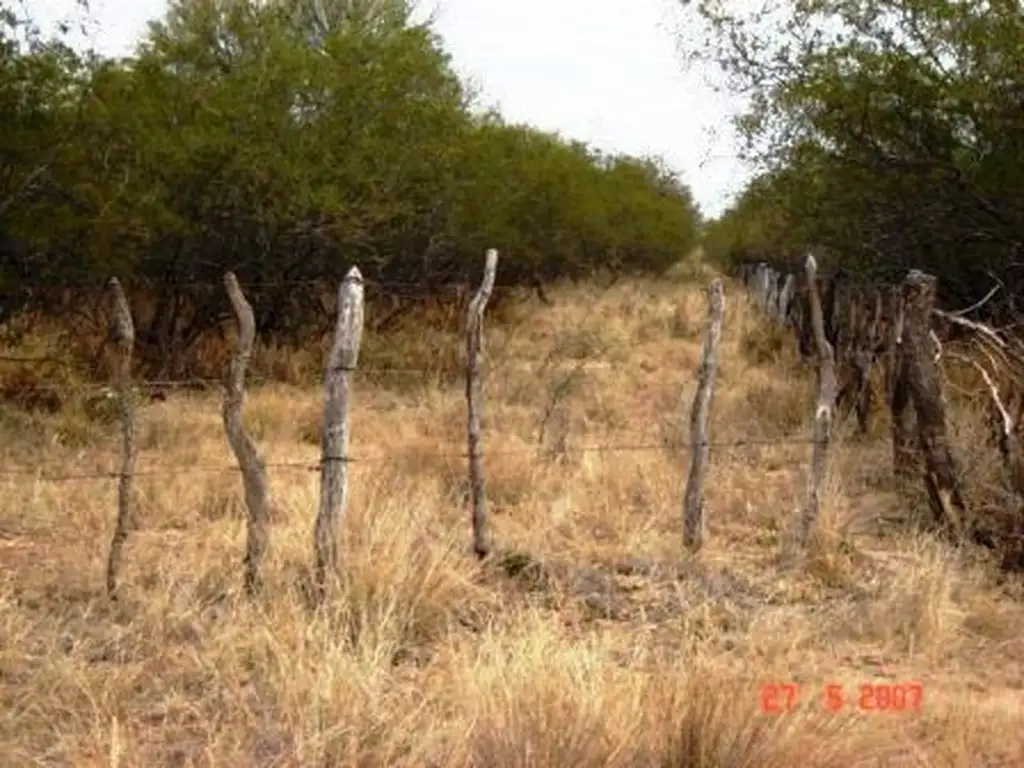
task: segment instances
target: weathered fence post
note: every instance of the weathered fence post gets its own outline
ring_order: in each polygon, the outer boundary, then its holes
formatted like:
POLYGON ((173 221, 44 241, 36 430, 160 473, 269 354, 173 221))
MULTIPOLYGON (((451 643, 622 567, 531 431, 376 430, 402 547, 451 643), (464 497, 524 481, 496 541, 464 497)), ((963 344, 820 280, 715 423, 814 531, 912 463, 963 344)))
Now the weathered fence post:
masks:
POLYGON ((222 409, 222 417, 229 444, 236 457, 241 471, 248 518, 246 551, 243 563, 245 592, 250 595, 256 594, 261 584, 260 567, 269 542, 270 494, 266 468, 254 442, 246 431, 242 413, 245 377, 255 338, 255 322, 253 310, 243 293, 235 275, 229 271, 224 277, 224 284, 238 324, 238 336, 236 352, 230 364, 222 409))
POLYGON ((340 524, 346 508, 348 489, 349 412, 352 374, 357 366, 364 319, 364 289, 362 276, 357 267, 351 267, 339 289, 336 327, 333 343, 326 366, 321 467, 320 499, 314 534, 314 591, 317 602, 322 601, 326 593, 329 573, 335 577, 339 565, 338 546, 340 524))
POLYGON ((469 476, 473 546, 474 553, 481 559, 489 555, 490 547, 487 532, 485 484, 481 450, 483 401, 479 358, 483 343, 483 314, 495 283, 498 253, 495 249, 489 249, 486 253, 484 273, 480 286, 469 305, 466 326, 466 392, 468 412, 468 472, 469 476))
POLYGON ((779 293, 778 304, 779 319, 782 324, 787 327, 791 325, 790 309, 794 294, 796 285, 796 280, 794 274, 788 273, 784 277, 783 283, 779 293))
POLYGON ((871 376, 879 348, 879 330, 882 314, 882 293, 876 288, 872 288, 868 295, 871 301, 869 318, 858 327, 855 338, 856 340, 852 360, 854 375, 854 404, 857 417, 858 433, 864 437, 870 430, 870 421, 874 403, 874 393, 871 383, 871 376))
POLYGON ((762 313, 768 313, 768 308, 769 294, 771 283, 773 279, 774 271, 766 262, 760 262, 757 268, 757 276, 755 293, 758 307, 762 313))
POLYGON ((904 337, 905 314, 900 286, 893 286, 889 293, 890 316, 892 324, 887 364, 886 389, 891 415, 894 476, 905 481, 912 476, 917 459, 913 443, 912 427, 913 413, 907 373, 908 355, 904 337))
POLYGON ((714 279, 708 289, 709 309, 702 347, 701 359, 698 371, 698 385, 690 413, 690 430, 691 460, 684 500, 684 519, 683 534, 684 546, 695 553, 703 546, 706 531, 702 493, 702 483, 709 456, 708 426, 717 368, 717 350, 721 335, 724 313, 724 294, 721 280, 714 279))
POLYGON ((930 324, 936 289, 936 278, 917 270, 911 270, 902 282, 901 293, 903 304, 903 357, 905 364, 906 385, 912 400, 917 423, 918 439, 925 465, 924 478, 932 512, 936 521, 958 536, 963 535, 966 518, 966 507, 962 494, 946 432, 945 413, 936 358, 931 351, 930 324))
POLYGON ((118 359, 116 382, 120 422, 122 434, 121 465, 118 482, 118 510, 108 556, 106 574, 106 589, 111 598, 115 595, 122 550, 133 521, 133 501, 134 469, 137 456, 137 436, 131 378, 131 364, 135 336, 134 325, 129 305, 119 280, 113 276, 108 283, 113 313, 111 325, 112 335, 118 349, 118 359))
POLYGON ((812 327, 818 358, 818 392, 815 413, 813 445, 807 500, 798 518, 796 534, 796 544, 806 546, 810 532, 820 513, 821 498, 826 472, 828 451, 832 433, 833 415, 838 386, 835 365, 834 351, 826 336, 823 309, 817 281, 817 265, 812 253, 807 255, 805 267, 807 276, 812 327))

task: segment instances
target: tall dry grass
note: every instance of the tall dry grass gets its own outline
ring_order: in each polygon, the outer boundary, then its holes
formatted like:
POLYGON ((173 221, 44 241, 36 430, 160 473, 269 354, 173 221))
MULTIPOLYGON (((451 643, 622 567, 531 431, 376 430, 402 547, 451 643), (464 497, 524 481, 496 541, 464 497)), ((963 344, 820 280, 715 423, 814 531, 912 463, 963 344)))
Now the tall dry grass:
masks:
MULTIPOLYGON (((122 600, 110 604, 102 595, 102 567, 115 506, 115 482, 101 479, 54 484, 30 476, 0 476, 0 751, 5 765, 456 766, 942 766, 1023 765, 1024 590, 975 552, 954 551, 913 530, 914 507, 889 484, 884 424, 868 442, 839 439, 823 517, 808 561, 796 567, 777 558, 779 539, 804 495, 812 390, 790 349, 729 286, 712 439, 779 439, 779 444, 714 449, 707 485, 710 543, 695 559, 681 555, 681 502, 686 463, 682 445, 705 311, 702 285, 684 279, 562 289, 551 307, 527 303, 503 326, 489 326, 485 461, 494 535, 511 557, 482 567, 470 555, 464 452, 465 400, 459 383, 440 375, 416 382, 357 376, 352 454, 376 460, 353 464, 351 504, 345 522, 342 596, 319 614, 309 614, 300 595, 310 557, 318 475, 297 469, 270 472, 277 507, 265 594, 251 605, 240 594, 244 520, 238 474, 198 471, 140 476, 137 526, 125 551, 122 600), (859 711, 858 684, 919 680, 925 696, 918 712, 859 711), (761 712, 760 687, 769 680, 800 682, 796 710, 783 715, 761 712), (820 702, 827 683, 844 684, 851 704, 834 714, 820 702), (583 446, 649 443, 649 450, 584 453, 583 446), (551 456, 552 440, 569 452, 551 456)), ((8 407, 0 415, 2 468, 86 473, 109 468, 117 450, 116 427, 100 402, 39 415, 8 407)), ((177 395, 142 409, 140 469, 231 465, 216 393, 177 395)), ((251 391, 245 414, 269 462, 316 462, 321 396, 315 389, 274 385, 251 391)), ((988 450, 962 411, 955 431, 966 458, 988 450)), ((459 337, 431 335, 431 359, 457 361, 459 337)))

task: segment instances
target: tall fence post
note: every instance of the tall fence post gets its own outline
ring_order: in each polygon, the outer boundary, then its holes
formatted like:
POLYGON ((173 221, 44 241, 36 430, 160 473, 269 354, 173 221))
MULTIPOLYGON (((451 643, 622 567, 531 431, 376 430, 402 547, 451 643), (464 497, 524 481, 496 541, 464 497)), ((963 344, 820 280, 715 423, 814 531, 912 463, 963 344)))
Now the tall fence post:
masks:
POLYGON ((484 558, 490 553, 490 543, 487 532, 485 482, 481 448, 483 399, 479 357, 483 346, 483 315, 495 282, 498 257, 497 249, 489 249, 486 253, 484 272, 481 283, 468 308, 466 327, 466 391, 468 414, 467 436, 468 440, 468 471, 470 492, 473 550, 478 558, 484 558))
POLYGON ((119 280, 113 276, 108 283, 112 307, 112 336, 118 350, 116 381, 120 423, 122 435, 121 464, 118 480, 118 504, 116 521, 108 556, 106 572, 106 589, 111 598, 115 595, 122 551, 133 521, 133 496, 134 472, 138 449, 133 396, 131 383, 131 364, 135 336, 134 325, 129 305, 119 280))
POLYGON ((886 392, 891 413, 891 423, 894 476, 903 481, 909 480, 919 462, 913 443, 913 412, 907 374, 909 354, 904 337, 905 311, 900 285, 890 287, 888 299, 891 320, 889 352, 887 358, 886 392))
POLYGON ((806 501, 797 520, 795 543, 802 547, 807 545, 810 532, 820 513, 821 499, 827 467, 827 457, 832 431, 834 410, 838 387, 834 351, 826 336, 823 308, 817 281, 817 265, 813 254, 808 254, 805 265, 808 285, 812 329, 818 357, 818 391, 815 413, 812 456, 806 501))
POLYGON ((336 329, 326 368, 321 467, 320 499, 314 534, 314 591, 317 602, 323 601, 328 583, 328 573, 335 577, 339 564, 339 529, 346 508, 348 491, 348 473, 349 415, 352 374, 357 366, 364 319, 364 290, 363 279, 357 267, 352 267, 339 288, 336 329))
POLYGON ((963 535, 966 521, 966 507, 946 432, 945 413, 936 358, 929 350, 931 346, 930 323, 935 296, 936 278, 915 269, 908 272, 901 286, 903 309, 903 357, 905 364, 906 385, 912 401, 917 423, 918 440, 925 466, 924 478, 932 512, 936 521, 958 536, 963 535))
POLYGON ((706 531, 702 492, 702 482, 707 467, 709 451, 708 430, 710 412, 718 364, 717 351, 722 329, 725 303, 722 282, 716 278, 711 283, 708 289, 709 306, 698 373, 698 384, 690 412, 690 429, 691 459, 684 500, 683 540, 686 548, 696 553, 703 545, 706 531))
POLYGON ((256 332, 254 314, 234 274, 228 271, 224 277, 225 288, 238 324, 238 337, 236 351, 230 364, 222 408, 222 417, 229 444, 238 462, 242 477, 245 501, 248 513, 246 550, 243 563, 245 592, 252 597, 261 587, 260 567, 269 543, 270 494, 266 467, 254 442, 246 431, 242 415, 245 375, 252 352, 256 332))

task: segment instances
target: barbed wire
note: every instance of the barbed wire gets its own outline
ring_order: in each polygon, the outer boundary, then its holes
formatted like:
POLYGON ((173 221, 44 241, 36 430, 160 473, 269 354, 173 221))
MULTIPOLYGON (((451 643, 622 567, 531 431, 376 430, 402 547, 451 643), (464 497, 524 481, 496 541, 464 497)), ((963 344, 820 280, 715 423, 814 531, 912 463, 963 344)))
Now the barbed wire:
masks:
MULTIPOLYGON (((133 387, 160 389, 183 389, 196 388, 207 385, 223 385, 224 377, 188 377, 181 379, 153 380, 134 380, 133 387)), ((440 375, 449 375, 439 368, 358 367, 354 371, 357 375, 372 376, 411 376, 436 377, 440 375)), ((23 365, 51 365, 72 369, 80 368, 82 363, 46 355, 33 356, 0 354, 0 364, 7 363, 23 365)), ((324 279, 297 281, 284 281, 242 284, 242 288, 297 285, 323 283, 324 279)), ((17 391, 25 393, 55 391, 70 387, 60 384, 39 384, 35 385, 17 386, 17 391)), ((423 288, 423 283, 412 282, 363 280, 365 284, 389 287, 411 286, 423 288)), ((270 376, 248 375, 245 384, 285 383, 278 378, 270 376)), ((591 301, 585 314, 578 324, 583 325, 600 310, 599 301, 591 301)), ((104 391, 110 389, 111 384, 95 383, 76 387, 78 391, 104 391)), ((558 350, 554 348, 537 366, 538 371, 543 371, 553 362, 558 350)), ((441 284, 440 288, 461 289, 471 287, 469 282, 441 284)), ((206 285, 224 287, 220 281, 197 281, 193 283, 180 283, 175 285, 206 285)), ((503 367, 507 363, 496 363, 489 366, 485 361, 483 373, 503 367)), ((494 288, 529 288, 529 286, 510 284, 496 284, 494 288)), ((609 292, 615 284, 602 286, 601 296, 609 292)), ((577 368, 588 361, 572 361, 577 368)))
MULTIPOLYGON (((382 280, 364 277, 361 282, 366 287, 401 290, 440 292, 465 290, 473 285, 469 278, 453 279, 434 283, 422 280, 382 280)), ((259 290, 271 288, 306 287, 338 285, 344 281, 345 275, 288 279, 239 281, 243 290, 259 290)), ((168 289, 210 288, 223 290, 223 278, 210 278, 178 281, 169 283, 122 280, 122 284, 126 291, 161 287, 168 289)), ((46 293, 58 293, 62 291, 89 289, 99 292, 106 290, 106 283, 93 280, 63 282, 47 288, 46 293)), ((530 283, 499 283, 494 284, 496 289, 531 289, 530 283)))
MULTIPOLYGON (((142 388, 184 389, 209 385, 223 385, 226 380, 226 376, 212 377, 190 377, 179 379, 137 379, 132 381, 132 386, 142 388)), ((446 374, 442 368, 431 368, 427 367, 415 368, 369 367, 352 369, 352 373, 375 376, 386 375, 426 376, 446 374)), ((83 383, 79 385, 65 383, 35 384, 17 387, 19 391, 85 390, 92 389, 100 391, 111 389, 115 385, 108 383, 83 383)), ((246 376, 246 384, 260 384, 271 383, 288 384, 278 376, 246 376)))
MULTIPOLYGON (((114 390, 114 383, 96 382, 62 382, 23 384, 17 381, 5 395, 3 383, 0 378, 0 397, 15 400, 21 395, 49 392, 66 392, 72 395, 102 394, 114 390)), ((439 378, 464 379, 464 370, 447 369, 442 366, 426 367, 396 367, 370 366, 372 367, 355 368, 352 372, 356 378, 412 377, 433 380, 439 378)), ((137 389, 160 391, 171 390, 175 391, 188 390, 204 391, 223 386, 226 380, 225 376, 187 377, 179 379, 134 379, 131 385, 137 389)), ((518 370, 537 372, 536 364, 527 362, 517 365, 505 361, 481 366, 483 375, 499 371, 518 370)), ((246 385, 290 385, 287 380, 271 375, 246 375, 246 385)), ((17 358, 13 360, 0 354, 0 364, 7 362, 26 364, 51 361, 47 358, 17 358)), ((77 367, 72 363, 54 359, 55 363, 71 368, 77 367)), ((602 367, 613 368, 613 363, 602 363, 602 367)), ((309 385, 315 383, 311 380, 303 383, 309 385)))
MULTIPOLYGON (((662 438, 651 440, 641 438, 633 442, 611 443, 571 446, 559 451, 536 444, 517 448, 482 452, 483 458, 507 458, 523 456, 606 454, 611 453, 663 452, 675 453, 692 450, 695 446, 662 438)), ((56 483, 121 478, 121 472, 110 470, 86 472, 46 473, 37 469, 0 469, 0 477, 24 479, 36 483, 56 483)), ((223 464, 210 466, 180 465, 147 466, 132 472, 133 477, 160 476, 166 477, 197 474, 235 473, 240 471, 239 466, 223 464)), ((705 441, 701 445, 711 449, 731 449, 747 447, 812 445, 815 441, 809 437, 747 438, 705 441)), ((181 389, 210 385, 223 385, 225 377, 191 377, 178 380, 135 380, 132 385, 139 388, 166 389, 181 389)), ((406 375, 426 378, 452 374, 437 368, 366 367, 355 369, 354 373, 369 376, 406 375)), ((327 461, 343 461, 350 464, 380 464, 401 462, 405 457, 400 454, 377 455, 328 458, 327 461)), ((324 459, 307 461, 263 462, 266 469, 289 469, 317 472, 323 468, 324 459)), ((0 362, 74 364, 55 358, 0 355, 0 362)), ((534 370, 538 363, 524 363, 523 367, 539 373, 557 361, 558 351, 553 349, 539 364, 540 371, 534 370)), ((42 384, 18 388, 19 392, 68 390, 74 387, 57 384, 42 384)), ((434 458, 469 460, 467 451, 426 451, 434 458)), ((247 384, 283 383, 276 377, 247 376, 247 384)), ((600 302, 592 301, 580 325, 598 313, 600 302)), ((110 391, 111 384, 95 384, 76 388, 80 390, 110 391)), ((510 364, 506 361, 487 366, 492 371, 506 369, 510 364)), ((578 367, 589 362, 572 360, 570 365, 578 367)), ((614 286, 608 285, 601 293, 606 293, 614 286)), ((603 362, 604 367, 614 367, 611 363, 603 362)), ((360 409, 375 410, 365 406, 360 409)))
MULTIPOLYGON (((572 447, 557 452, 540 446, 533 446, 482 452, 482 458, 508 458, 529 455, 556 455, 560 453, 571 455, 642 452, 677 452, 694 448, 689 444, 673 447, 665 440, 646 443, 601 444, 572 447)), ((0 469, 0 477, 23 478, 39 483, 57 483, 81 480, 118 479, 123 473, 111 470, 49 474, 28 468, 22 469, 0 469)), ((203 466, 167 465, 145 467, 131 472, 132 477, 179 476, 195 474, 211 474, 240 472, 238 465, 224 465, 203 466)), ((711 449, 751 447, 755 446, 810 445, 814 443, 813 438, 779 437, 775 438, 744 438, 732 440, 707 441, 701 444, 711 449)), ((331 457, 328 461, 338 461, 350 464, 381 464, 402 462, 404 456, 392 454, 356 457, 331 457)), ((318 472, 324 467, 323 459, 316 461, 264 462, 266 469, 291 469, 318 472)), ((464 451, 429 451, 430 455, 435 458, 468 460, 469 454, 464 451)))

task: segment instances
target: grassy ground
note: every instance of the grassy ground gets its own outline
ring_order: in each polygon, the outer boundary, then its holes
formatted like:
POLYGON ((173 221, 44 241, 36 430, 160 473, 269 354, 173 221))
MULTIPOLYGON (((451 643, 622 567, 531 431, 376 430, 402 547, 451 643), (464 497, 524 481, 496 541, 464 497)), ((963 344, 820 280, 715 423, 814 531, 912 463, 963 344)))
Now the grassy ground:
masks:
MULTIPOLYGON (((1024 589, 974 552, 953 552, 913 528, 920 503, 895 494, 883 422, 868 441, 841 440, 834 457, 824 518, 808 560, 794 567, 777 557, 779 537, 804 495, 812 394, 808 376, 730 284, 712 439, 779 441, 715 449, 706 488, 710 542, 696 559, 681 556, 681 501, 687 458, 678 450, 693 389, 705 309, 701 283, 674 281, 559 290, 552 307, 530 304, 507 327, 488 327, 487 470, 494 536, 501 547, 523 553, 524 568, 479 567, 472 558, 465 500, 464 397, 460 384, 357 375, 353 446, 352 495, 345 526, 344 595, 319 616, 304 609, 299 587, 308 570, 319 475, 299 468, 270 470, 277 507, 264 597, 252 606, 239 593, 244 526, 238 475, 200 469, 233 464, 220 423, 218 394, 180 394, 142 409, 138 528, 125 551, 122 600, 112 605, 102 597, 103 567, 115 504, 115 483, 109 478, 52 483, 28 476, 0 476, 0 749, 4 765, 443 766, 1024 766, 1024 589), (919 683, 921 702, 902 711, 860 708, 861 684, 919 683), (771 680, 801 686, 791 713, 763 712, 763 685, 771 680), (830 684, 842 685, 846 703, 835 712, 822 703, 830 684), (580 451, 602 445, 634 446, 637 450, 580 451)), ((87 474, 115 466, 117 427, 70 414, 28 418, 8 409, 2 421, 1 467, 87 474)), ((276 386, 252 390, 245 412, 269 462, 316 462, 321 399, 316 389, 276 386)), ((955 426, 968 468, 981 478, 993 455, 961 408, 955 426)), ((459 338, 439 341, 454 355, 459 338)))

